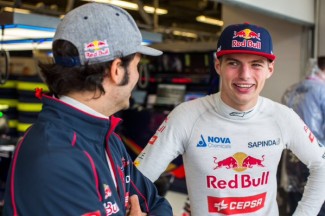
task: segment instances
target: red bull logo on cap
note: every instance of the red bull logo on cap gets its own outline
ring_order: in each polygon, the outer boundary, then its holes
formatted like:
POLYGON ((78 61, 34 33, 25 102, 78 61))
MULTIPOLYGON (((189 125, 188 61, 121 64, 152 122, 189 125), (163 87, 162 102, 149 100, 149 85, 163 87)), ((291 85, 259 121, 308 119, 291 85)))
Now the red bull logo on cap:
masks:
POLYGON ((85 43, 84 45, 85 57, 87 59, 99 57, 106 56, 110 54, 109 47, 108 49, 108 44, 106 40, 95 40, 89 43, 85 43))
POLYGON ((249 29, 243 29, 245 30, 237 31, 239 32, 235 31, 234 32, 232 43, 232 47, 246 47, 250 48, 259 49, 259 51, 262 47, 260 46, 262 45, 260 41, 261 40, 260 35, 260 33, 256 33, 256 32, 249 29), (238 41, 237 38, 242 38, 245 40, 238 41), (257 42, 253 42, 256 41, 257 39, 257 42), (254 40, 254 41, 252 40, 253 38, 254 40))

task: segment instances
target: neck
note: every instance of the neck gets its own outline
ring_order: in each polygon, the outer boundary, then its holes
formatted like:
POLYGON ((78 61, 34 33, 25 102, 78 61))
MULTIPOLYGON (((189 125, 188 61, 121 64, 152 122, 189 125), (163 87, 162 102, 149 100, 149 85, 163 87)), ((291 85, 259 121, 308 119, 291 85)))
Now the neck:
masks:
POLYGON ((110 103, 109 105, 107 98, 102 95, 100 96, 96 95, 92 92, 79 92, 77 93, 72 93, 68 95, 67 96, 89 107, 97 112, 103 114, 101 115, 107 116, 107 117, 112 115, 116 112, 112 106, 110 109, 110 103))

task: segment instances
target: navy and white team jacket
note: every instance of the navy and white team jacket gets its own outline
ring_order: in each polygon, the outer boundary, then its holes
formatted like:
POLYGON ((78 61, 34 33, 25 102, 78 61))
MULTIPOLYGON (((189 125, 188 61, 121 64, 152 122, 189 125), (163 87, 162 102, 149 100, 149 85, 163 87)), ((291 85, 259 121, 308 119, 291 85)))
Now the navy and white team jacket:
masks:
POLYGON ((27 132, 16 148, 8 175, 5 197, 4 216, 14 215, 41 216, 57 215, 64 216, 99 216, 118 215, 125 216, 129 197, 134 194, 138 194, 141 209, 149 215, 162 216, 172 215, 172 210, 167 200, 157 195, 157 190, 150 180, 143 176, 133 164, 121 140, 113 131, 120 120, 111 116, 109 120, 93 116, 75 108, 57 99, 43 95, 43 109, 40 113, 37 121, 27 132), (108 159, 113 168, 111 173, 108 159))

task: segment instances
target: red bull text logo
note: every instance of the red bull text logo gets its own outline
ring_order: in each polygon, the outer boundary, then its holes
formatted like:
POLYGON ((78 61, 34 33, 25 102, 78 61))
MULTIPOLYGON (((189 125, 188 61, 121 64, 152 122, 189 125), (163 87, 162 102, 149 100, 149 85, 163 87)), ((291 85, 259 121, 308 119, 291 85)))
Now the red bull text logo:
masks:
MULTIPOLYGON (((235 174, 234 178, 229 180, 221 179, 213 175, 206 176, 207 188, 214 189, 233 189, 242 188, 257 187, 268 184, 269 176, 269 172, 262 172, 260 176, 254 177, 248 174, 235 174)), ((256 167, 264 167, 263 163, 264 159, 264 154, 261 159, 255 158, 256 157, 249 156, 242 152, 238 152, 232 156, 226 158, 222 160, 218 161, 216 157, 214 157, 214 170, 223 168, 228 169, 232 169, 237 172, 242 172, 246 170, 246 169, 250 169, 256 167)))
POLYGON ((89 43, 84 44, 85 55, 86 59, 99 57, 104 56, 106 56, 110 54, 109 47, 108 49, 108 44, 106 40, 100 41, 102 40, 96 40, 89 43))
POLYGON ((269 172, 262 172, 262 175, 258 177, 253 178, 252 176, 248 174, 238 175, 240 174, 235 174, 234 178, 229 180, 219 179, 216 176, 210 175, 207 176, 207 188, 212 189, 233 189, 244 188, 257 187, 268 184, 269 176, 269 172))
POLYGON ((226 215, 242 214, 254 212, 264 207, 266 197, 266 193, 256 195, 247 197, 223 197, 223 198, 207 196, 208 202, 208 207, 209 213, 218 213, 226 215))
POLYGON ((106 216, 112 215, 113 214, 117 214, 115 213, 119 212, 119 208, 117 204, 116 203, 108 202, 106 203, 104 203, 104 207, 106 212, 106 216))
POLYGON ((234 33, 233 39, 235 39, 235 40, 232 40, 232 47, 247 47, 257 49, 261 49, 260 34, 261 33, 256 33, 256 32, 249 29, 245 29, 237 32, 235 30, 234 33), (241 38, 245 39, 241 41, 236 40, 236 37, 237 38, 241 38), (255 42, 251 39, 259 40, 256 42, 255 42))

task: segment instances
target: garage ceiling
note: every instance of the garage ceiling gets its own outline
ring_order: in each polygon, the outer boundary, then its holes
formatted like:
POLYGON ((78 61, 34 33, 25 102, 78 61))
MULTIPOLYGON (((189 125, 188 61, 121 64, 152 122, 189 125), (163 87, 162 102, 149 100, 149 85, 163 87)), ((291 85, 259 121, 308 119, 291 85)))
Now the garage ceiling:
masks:
MULTIPOLYGON (((220 26, 201 23, 196 21, 196 16, 203 15, 221 20, 222 15, 221 10, 222 4, 215 0, 132 0, 125 0, 131 2, 138 3, 139 6, 144 5, 152 6, 156 5, 160 8, 168 10, 168 14, 156 16, 146 13, 143 11, 137 11, 127 10, 135 19, 140 29, 141 29, 153 32, 158 32, 163 34, 163 44, 157 44, 158 48, 169 51, 184 51, 184 49, 205 49, 204 44, 210 44, 206 46, 209 47, 211 43, 215 43, 221 30, 220 26), (198 36, 195 38, 191 37, 177 36, 172 33, 176 30, 186 32, 194 33, 198 36)), ((0 7, 2 8, 7 6, 31 10, 34 13, 47 14, 45 15, 58 16, 63 15, 72 9, 88 2, 84 1, 78 0, 24 0, 4 1, 0 0, 0 7)))

